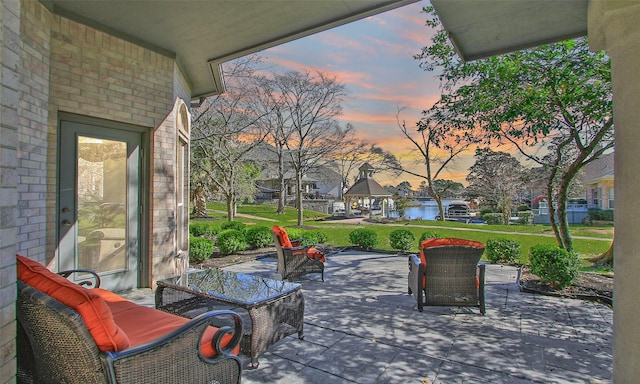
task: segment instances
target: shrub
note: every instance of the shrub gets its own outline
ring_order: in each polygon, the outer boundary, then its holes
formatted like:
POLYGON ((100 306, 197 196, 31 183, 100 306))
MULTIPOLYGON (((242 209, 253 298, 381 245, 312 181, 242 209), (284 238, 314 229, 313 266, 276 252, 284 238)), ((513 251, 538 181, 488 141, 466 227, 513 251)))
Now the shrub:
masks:
POLYGON ((211 238, 216 236, 219 231, 219 228, 218 224, 212 221, 191 221, 189 224, 189 231, 193 236, 198 237, 203 236, 211 238))
POLYGON ((485 214, 490 213, 494 213, 493 209, 489 208, 481 208, 479 212, 480 217, 483 217, 485 214))
POLYGON ((614 211, 612 210, 603 210, 599 208, 589 208, 588 211, 588 216, 591 221, 613 221, 614 219, 614 211))
POLYGON ((533 219, 534 215, 533 212, 529 211, 521 211, 517 213, 518 218, 518 222, 519 224, 528 225, 533 223, 533 219))
POLYGON ((218 246, 221 255, 228 255, 246 249, 246 244, 245 235, 242 231, 234 229, 227 229, 219 233, 216 241, 216 245, 218 246))
POLYGON ((439 233, 431 231, 426 231, 428 232, 423 232, 420 237, 418 243, 419 248, 422 242, 422 241, 434 238, 441 238, 441 236, 439 233))
POLYGON ((350 243, 358 247, 366 249, 370 249, 374 248, 377 244, 377 236, 375 231, 371 229, 361 228, 353 231, 349 233, 349 237, 350 243))
POLYGON ((206 238, 190 236, 189 259, 190 263, 196 264, 197 263, 201 263, 209 259, 213 253, 214 247, 214 242, 211 240, 206 238))
POLYGON ((287 228, 286 231, 288 235, 290 240, 293 241, 300 240, 302 244, 306 244, 305 239, 304 241, 303 235, 305 231, 303 229, 297 228, 287 228))
POLYGON ((485 252, 489 261, 496 263, 517 263, 520 257, 520 245, 517 241, 506 239, 488 239, 486 243, 485 252))
POLYGON ((227 221, 222 223, 220 227, 222 231, 223 230, 233 229, 239 231, 244 232, 246 227, 246 224, 236 221, 227 221))
POLYGON ((578 275, 578 255, 552 245, 539 244, 531 248, 529 257, 531 266, 531 272, 540 277, 541 281, 562 289, 570 285, 578 275))
POLYGON ((327 240, 327 236, 323 233, 319 231, 303 231, 302 236, 301 234, 302 243, 305 244, 322 244, 326 242, 327 240))
POLYGON ((245 233, 245 237, 246 241, 250 247, 255 248, 262 248, 273 242, 273 238, 269 228, 264 226, 252 226, 247 229, 245 233))
POLYGON ((389 235, 389 239, 391 248, 400 250, 405 252, 410 250, 412 246, 415 241, 415 237, 411 231, 404 229, 393 230, 389 235))
POLYGON ((502 213, 487 213, 481 216, 482 220, 486 221, 487 224, 504 224, 503 215, 502 213))

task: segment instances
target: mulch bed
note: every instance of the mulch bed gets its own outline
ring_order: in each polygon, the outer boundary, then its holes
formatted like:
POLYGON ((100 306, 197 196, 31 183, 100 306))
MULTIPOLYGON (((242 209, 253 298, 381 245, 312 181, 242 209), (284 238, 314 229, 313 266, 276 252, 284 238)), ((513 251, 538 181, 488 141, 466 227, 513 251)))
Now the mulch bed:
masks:
POLYGON ((539 277, 531 273, 528 267, 522 268, 519 280, 520 289, 525 292, 541 294, 554 296, 596 301, 611 305, 613 301, 613 275, 585 272, 581 272, 575 282, 571 285, 563 289, 556 289, 545 283, 541 282, 539 277))

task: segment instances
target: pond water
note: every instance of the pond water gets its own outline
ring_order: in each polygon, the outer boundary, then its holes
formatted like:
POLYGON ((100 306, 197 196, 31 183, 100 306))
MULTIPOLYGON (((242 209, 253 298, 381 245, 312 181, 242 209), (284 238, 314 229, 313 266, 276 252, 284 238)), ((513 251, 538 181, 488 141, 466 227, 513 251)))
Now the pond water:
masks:
MULTIPOLYGON (((431 200, 427 201, 418 201, 414 202, 415 206, 408 207, 405 211, 405 217, 411 219, 434 220, 439 213, 438 208, 436 201, 431 200)), ((446 211, 446 208, 453 200, 443 199, 443 206, 446 211)), ((390 217, 398 217, 397 211, 392 211, 390 217)))

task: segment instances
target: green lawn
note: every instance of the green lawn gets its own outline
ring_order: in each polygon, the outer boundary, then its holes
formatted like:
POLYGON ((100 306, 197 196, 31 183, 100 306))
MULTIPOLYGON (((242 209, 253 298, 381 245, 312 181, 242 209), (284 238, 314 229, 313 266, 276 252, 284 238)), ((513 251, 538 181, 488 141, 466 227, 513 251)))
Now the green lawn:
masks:
MULTIPOLYGON (((304 210, 305 226, 314 227, 326 234, 328 239, 327 244, 342 246, 350 245, 349 234, 353 229, 365 227, 376 231, 378 240, 377 248, 385 250, 392 250, 389 244, 389 234, 394 230, 401 228, 410 230, 417 239, 411 252, 418 252, 418 240, 423 232, 437 232, 442 237, 456 237, 479 241, 485 243, 488 239, 499 238, 505 238, 519 242, 521 247, 520 263, 528 263, 528 253, 530 248, 537 244, 556 244, 550 225, 478 225, 449 222, 423 221, 412 221, 403 223, 383 224, 349 224, 343 223, 339 220, 331 221, 319 221, 318 219, 329 216, 316 212, 304 210)), ((571 228, 575 251, 585 258, 597 255, 607 250, 613 238, 613 229, 609 227, 588 227, 579 225, 571 228)), ((239 205, 238 213, 262 218, 266 220, 238 216, 236 220, 252 225, 262 225, 270 227, 275 224, 286 226, 295 226, 297 222, 297 211, 287 206, 285 215, 275 215, 275 206, 262 204, 260 205, 239 205)), ((226 205, 222 203, 209 203, 207 207, 213 220, 226 220, 226 205)))

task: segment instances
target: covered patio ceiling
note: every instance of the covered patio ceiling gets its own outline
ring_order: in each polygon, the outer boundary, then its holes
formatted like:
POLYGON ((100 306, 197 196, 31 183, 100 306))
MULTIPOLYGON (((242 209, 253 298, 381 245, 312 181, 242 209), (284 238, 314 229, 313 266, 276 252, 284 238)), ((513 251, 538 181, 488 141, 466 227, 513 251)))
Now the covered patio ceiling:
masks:
POLYGON ((89 1, 67 0, 39 0, 54 13, 108 32, 161 53, 175 57, 192 87, 192 97, 197 98, 223 92, 224 85, 219 66, 224 62, 360 19, 418 1, 414 0, 285 0, 258 1, 244 0, 213 0, 205 1, 183 0, 162 1, 134 0, 99 0, 89 1))
POLYGON ((586 35, 587 31, 587 16, 588 0, 430 0, 462 59, 469 61, 586 35))

